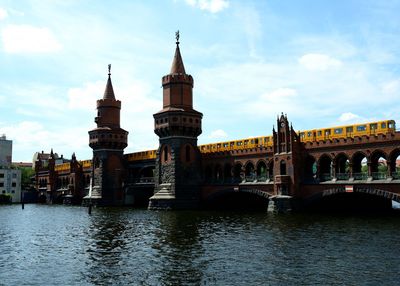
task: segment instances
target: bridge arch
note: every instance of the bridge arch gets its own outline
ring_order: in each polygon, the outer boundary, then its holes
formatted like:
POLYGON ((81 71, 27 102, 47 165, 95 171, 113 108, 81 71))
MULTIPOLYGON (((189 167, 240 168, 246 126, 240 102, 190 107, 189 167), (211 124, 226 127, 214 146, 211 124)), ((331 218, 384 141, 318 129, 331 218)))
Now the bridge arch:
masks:
POLYGON ((240 162, 236 162, 234 166, 233 171, 234 180, 238 182, 242 180, 241 176, 242 172, 242 164, 240 162))
POLYGON ((351 159, 352 171, 353 177, 356 179, 360 179, 364 178, 365 179, 368 175, 368 165, 369 159, 365 153, 361 151, 356 151, 358 152, 354 153, 351 159))
POLYGON ((350 160, 348 155, 342 152, 337 155, 336 155, 334 159, 333 164, 335 167, 335 175, 337 179, 342 180, 348 180, 350 176, 350 160))
POLYGON ((389 161, 390 175, 395 179, 400 179, 400 148, 397 148, 393 150, 392 151, 389 155, 389 161))
POLYGON ((257 163, 256 171, 257 179, 261 181, 265 181, 267 178, 267 162, 266 164, 265 160, 259 160, 257 163))
POLYGON ((224 168, 224 181, 230 183, 232 180, 232 165, 229 163, 225 163, 224 168))
POLYGON ((214 179, 218 182, 219 182, 223 180, 223 170, 221 164, 217 163, 215 166, 214 170, 213 179, 214 179))
POLYGON ((211 182, 212 178, 212 166, 210 165, 206 165, 204 169, 204 178, 206 182, 211 182))
POLYGON ((319 176, 321 181, 327 181, 332 179, 332 169, 333 161, 330 155, 328 154, 322 154, 318 161, 318 170, 319 176))
POLYGON ((239 210, 256 210, 267 209, 270 196, 269 194, 265 192, 258 189, 240 189, 228 188, 216 192, 207 197, 204 201, 205 208, 212 209, 239 210))
POLYGON ((305 163, 304 176, 306 181, 312 182, 316 179, 317 175, 317 163, 315 157, 311 156, 312 155, 307 155, 305 159, 305 163))
POLYGON ((252 161, 247 161, 245 165, 245 173, 246 179, 251 180, 255 179, 254 178, 254 173, 255 175, 254 170, 255 170, 254 165, 252 161))
POLYGON ((305 210, 332 211, 387 211, 392 210, 392 201, 399 202, 400 204, 400 195, 392 192, 372 187, 367 186, 365 187, 359 187, 351 192, 346 192, 345 187, 339 187, 327 189, 308 197, 304 200, 305 210))
POLYGON ((380 179, 383 172, 384 176, 387 172, 387 154, 381 150, 378 149, 373 151, 370 157, 371 175, 376 179, 380 179))

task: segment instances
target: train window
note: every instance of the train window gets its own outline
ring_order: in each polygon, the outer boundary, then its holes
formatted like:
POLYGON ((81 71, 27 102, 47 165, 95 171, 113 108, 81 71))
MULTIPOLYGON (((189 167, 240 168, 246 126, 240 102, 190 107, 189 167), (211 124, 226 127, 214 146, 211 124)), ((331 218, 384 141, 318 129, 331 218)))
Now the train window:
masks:
POLYGON ((353 132, 353 126, 348 126, 350 127, 346 127, 346 131, 347 133, 352 132, 353 132))
POLYGON ((241 146, 242 144, 241 140, 240 142, 239 140, 236 144, 237 146, 241 146))
POLYGON ((245 140, 244 143, 244 145, 247 145, 248 144, 248 140, 245 140))
POLYGON ((392 121, 390 122, 389 122, 388 126, 390 129, 395 128, 395 125, 393 121, 392 121))
POLYGON ((343 128, 336 128, 335 130, 334 128, 334 133, 337 134, 342 134, 343 132, 343 128))
POLYGON ((231 142, 230 145, 232 148, 234 146, 234 142, 231 142))
POLYGON ((375 122, 374 124, 370 124, 370 129, 374 130, 377 129, 377 125, 375 122))
POLYGON ((384 129, 386 128, 386 123, 384 122, 382 123, 381 124, 381 128, 384 129))
POLYGON ((330 129, 326 129, 328 130, 325 130, 325 135, 330 135, 331 134, 331 130, 330 129))
POLYGON ((258 141, 260 140, 256 139, 255 140, 255 144, 258 144, 258 141))
POLYGON ((358 126, 357 127, 357 131, 366 131, 366 125, 360 125, 358 126))
POLYGON ((302 131, 300 134, 301 139, 302 138, 306 137, 305 136, 305 135, 302 131))
POLYGON ((217 144, 217 148, 220 148, 221 146, 221 144, 217 144))
POLYGON ((318 136, 321 136, 322 135, 322 131, 320 129, 317 133, 318 136))
POLYGON ((311 137, 311 132, 307 132, 307 137, 311 137))

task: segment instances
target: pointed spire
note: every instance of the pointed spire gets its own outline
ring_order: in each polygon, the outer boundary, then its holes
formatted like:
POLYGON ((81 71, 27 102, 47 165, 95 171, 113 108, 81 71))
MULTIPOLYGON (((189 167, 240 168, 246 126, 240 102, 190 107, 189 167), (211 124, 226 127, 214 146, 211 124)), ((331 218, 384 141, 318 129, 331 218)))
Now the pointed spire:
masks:
POLYGON ((109 64, 108 67, 108 71, 109 71, 108 75, 108 79, 105 91, 103 97, 103 99, 111 99, 115 100, 115 97, 111 80, 111 64, 109 64))
POLYGON ((179 39, 180 35, 179 34, 179 29, 176 33, 176 49, 170 72, 170 74, 186 74, 182 58, 179 47, 179 39))

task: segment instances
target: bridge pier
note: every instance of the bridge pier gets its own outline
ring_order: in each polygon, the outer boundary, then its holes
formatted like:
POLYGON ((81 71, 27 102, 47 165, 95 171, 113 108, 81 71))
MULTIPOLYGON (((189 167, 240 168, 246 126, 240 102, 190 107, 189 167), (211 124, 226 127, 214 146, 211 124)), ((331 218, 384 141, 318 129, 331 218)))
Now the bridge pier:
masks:
POLYGON ((270 211, 280 213, 284 213, 291 212, 293 208, 293 199, 291 196, 283 195, 278 195, 276 196, 270 197, 269 203, 268 206, 268 211, 270 211))

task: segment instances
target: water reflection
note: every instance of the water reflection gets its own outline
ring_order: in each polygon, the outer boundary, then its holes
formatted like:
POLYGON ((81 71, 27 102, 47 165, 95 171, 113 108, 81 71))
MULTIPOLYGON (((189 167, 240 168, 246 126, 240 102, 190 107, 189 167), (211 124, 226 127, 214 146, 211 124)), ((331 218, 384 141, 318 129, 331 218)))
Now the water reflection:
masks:
POLYGON ((161 264, 161 268, 155 270, 160 272, 160 279, 163 285, 199 285, 203 276, 203 269, 206 268, 206 260, 200 258, 204 255, 203 247, 200 239, 198 230, 201 220, 193 216, 193 212, 163 212, 159 214, 160 225, 163 226, 155 231, 155 239, 151 246, 159 253, 161 264))

